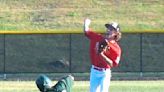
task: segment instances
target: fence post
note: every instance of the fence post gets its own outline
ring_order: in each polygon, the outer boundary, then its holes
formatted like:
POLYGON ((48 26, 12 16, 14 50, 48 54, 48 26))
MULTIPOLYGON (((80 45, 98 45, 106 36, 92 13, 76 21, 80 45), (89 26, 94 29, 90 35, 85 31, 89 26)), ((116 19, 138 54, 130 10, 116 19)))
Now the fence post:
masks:
POLYGON ((142 39, 143 34, 141 32, 140 34, 140 77, 144 76, 143 75, 143 60, 142 55, 143 57, 142 53, 143 55, 143 50, 142 45, 143 47, 143 41, 142 43, 143 37, 142 39))

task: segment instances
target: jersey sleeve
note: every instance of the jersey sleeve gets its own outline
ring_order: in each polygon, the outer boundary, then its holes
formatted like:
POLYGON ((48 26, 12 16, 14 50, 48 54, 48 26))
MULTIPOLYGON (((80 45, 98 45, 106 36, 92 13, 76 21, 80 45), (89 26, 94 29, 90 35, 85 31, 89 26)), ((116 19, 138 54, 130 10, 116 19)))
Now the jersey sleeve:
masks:
POLYGON ((92 39, 98 41, 99 41, 103 39, 103 36, 100 34, 93 32, 90 28, 89 31, 86 31, 85 34, 88 38, 92 40, 92 39))

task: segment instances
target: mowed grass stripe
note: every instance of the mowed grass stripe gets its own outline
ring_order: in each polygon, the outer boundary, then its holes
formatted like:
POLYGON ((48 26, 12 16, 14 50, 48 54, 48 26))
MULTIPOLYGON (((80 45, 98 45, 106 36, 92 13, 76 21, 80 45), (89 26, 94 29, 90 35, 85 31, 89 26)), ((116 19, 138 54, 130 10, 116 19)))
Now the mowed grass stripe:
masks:
MULTIPOLYGON (((161 81, 111 81, 110 91, 113 92, 163 92, 164 86, 164 82, 163 80, 161 81)), ((38 92, 38 89, 37 89, 34 81, 0 81, 0 92, 38 92)), ((89 81, 75 81, 73 88, 73 92, 89 92, 89 81)), ((54 85, 56 82, 57 81, 54 81, 54 85)))

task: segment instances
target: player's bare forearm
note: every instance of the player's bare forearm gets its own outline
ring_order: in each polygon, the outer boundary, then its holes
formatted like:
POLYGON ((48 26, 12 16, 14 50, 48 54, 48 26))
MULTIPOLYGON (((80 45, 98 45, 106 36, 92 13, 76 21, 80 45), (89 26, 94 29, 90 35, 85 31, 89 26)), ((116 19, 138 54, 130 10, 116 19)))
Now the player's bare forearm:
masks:
POLYGON ((112 68, 113 64, 112 60, 105 55, 104 56, 103 50, 100 54, 107 63, 108 63, 112 68))

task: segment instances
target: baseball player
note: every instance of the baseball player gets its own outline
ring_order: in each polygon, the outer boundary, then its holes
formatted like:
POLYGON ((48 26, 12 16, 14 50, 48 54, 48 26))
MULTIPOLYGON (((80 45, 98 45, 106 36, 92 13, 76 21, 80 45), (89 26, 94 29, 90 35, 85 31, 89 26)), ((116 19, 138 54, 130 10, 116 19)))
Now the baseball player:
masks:
POLYGON ((110 83, 111 77, 111 68, 118 66, 120 60, 121 54, 121 49, 117 42, 121 39, 121 35, 120 28, 118 24, 119 23, 114 22, 105 24, 106 29, 106 33, 104 36, 101 34, 96 33, 92 31, 89 27, 91 20, 89 19, 85 19, 84 22, 84 31, 85 35, 89 38, 90 42, 90 55, 92 67, 91 66, 90 81, 90 92, 108 92, 109 90, 110 83))
POLYGON ((68 75, 62 78, 53 86, 52 81, 45 75, 40 75, 36 80, 36 84, 38 88, 40 91, 41 92, 71 92, 74 79, 74 77, 70 75, 68 75))

